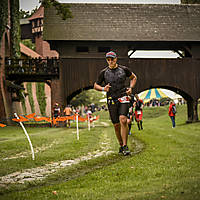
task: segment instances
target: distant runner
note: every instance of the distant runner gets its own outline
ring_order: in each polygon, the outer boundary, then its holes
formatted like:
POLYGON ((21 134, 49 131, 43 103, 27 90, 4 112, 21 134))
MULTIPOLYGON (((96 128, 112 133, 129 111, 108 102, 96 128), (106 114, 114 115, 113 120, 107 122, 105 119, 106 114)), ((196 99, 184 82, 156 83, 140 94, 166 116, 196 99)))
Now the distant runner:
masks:
MULTIPOLYGON (((59 117, 60 117, 61 110, 58 103, 55 103, 53 109, 53 116, 55 119, 59 117)), ((57 123, 55 123, 54 126, 57 127, 57 123)))
MULTIPOLYGON (((64 110, 65 111, 63 111, 65 116, 71 116, 73 114, 72 107, 71 109, 70 105, 67 105, 64 110)), ((70 121, 69 118, 67 121, 67 125, 70 129, 70 121)))
POLYGON ((176 124, 175 123, 176 107, 174 102, 172 100, 170 103, 168 114, 172 122, 172 128, 175 128, 176 124))
POLYGON ((128 134, 127 117, 129 109, 130 101, 128 97, 128 95, 132 94, 132 90, 134 87, 136 83, 137 78, 135 74, 134 73, 130 71, 130 69, 124 66, 120 65, 117 64, 117 56, 115 52, 111 51, 106 54, 106 60, 108 64, 108 66, 101 71, 99 75, 97 80, 94 85, 94 89, 107 92, 107 101, 110 117, 115 129, 116 136, 120 145, 119 152, 125 155, 131 154, 130 153, 129 149, 127 145, 128 134), (125 83, 127 76, 130 80, 130 87, 126 88, 125 83), (105 85, 103 88, 103 84, 105 85))
POLYGON ((142 100, 140 99, 139 98, 138 94, 135 94, 136 100, 135 104, 134 102, 135 108, 135 119, 137 123, 138 129, 138 130, 142 130, 143 129, 142 122, 143 112, 143 108, 144 104, 142 100))
POLYGON ((129 111, 127 116, 128 120, 127 118, 128 128, 128 134, 131 135, 132 122, 134 121, 134 114, 135 116, 133 109, 134 104, 135 100, 134 99, 134 95, 130 95, 129 97, 130 101, 130 104, 129 111))

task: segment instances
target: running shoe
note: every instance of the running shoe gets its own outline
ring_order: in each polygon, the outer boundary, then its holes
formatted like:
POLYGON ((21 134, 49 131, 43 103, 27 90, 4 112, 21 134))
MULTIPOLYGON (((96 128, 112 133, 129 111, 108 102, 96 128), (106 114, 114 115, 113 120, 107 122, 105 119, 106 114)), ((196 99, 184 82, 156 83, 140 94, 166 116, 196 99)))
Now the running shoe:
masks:
POLYGON ((122 154, 123 152, 123 147, 122 145, 119 149, 119 154, 122 154))
POLYGON ((123 151, 122 152, 124 156, 129 155, 130 155, 130 151, 127 145, 126 145, 124 146, 123 147, 123 151))

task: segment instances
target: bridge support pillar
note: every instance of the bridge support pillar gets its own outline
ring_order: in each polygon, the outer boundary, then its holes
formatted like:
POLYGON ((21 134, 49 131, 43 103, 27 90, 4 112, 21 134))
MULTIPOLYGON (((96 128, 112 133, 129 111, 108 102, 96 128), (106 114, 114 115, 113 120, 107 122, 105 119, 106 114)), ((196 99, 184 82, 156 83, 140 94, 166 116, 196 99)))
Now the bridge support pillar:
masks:
POLYGON ((63 88, 63 87, 60 80, 52 80, 51 85, 51 110, 56 102, 57 103, 58 103, 61 109, 61 113, 62 111, 62 109, 64 105, 63 90, 62 92, 63 88))
POLYGON ((197 122, 198 120, 198 100, 191 100, 187 101, 187 106, 188 118, 187 123, 197 122))

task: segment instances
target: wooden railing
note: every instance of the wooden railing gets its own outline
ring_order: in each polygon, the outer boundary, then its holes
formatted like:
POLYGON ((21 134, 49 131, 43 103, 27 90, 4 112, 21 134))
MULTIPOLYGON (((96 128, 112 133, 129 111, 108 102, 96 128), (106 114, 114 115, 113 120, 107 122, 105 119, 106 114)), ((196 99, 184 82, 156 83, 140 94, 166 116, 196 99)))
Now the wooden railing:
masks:
POLYGON ((59 78, 59 59, 55 58, 49 58, 43 59, 39 58, 35 59, 16 59, 6 58, 5 63, 5 70, 6 78, 9 80, 21 80, 21 82, 28 81, 41 81, 54 79, 59 78))

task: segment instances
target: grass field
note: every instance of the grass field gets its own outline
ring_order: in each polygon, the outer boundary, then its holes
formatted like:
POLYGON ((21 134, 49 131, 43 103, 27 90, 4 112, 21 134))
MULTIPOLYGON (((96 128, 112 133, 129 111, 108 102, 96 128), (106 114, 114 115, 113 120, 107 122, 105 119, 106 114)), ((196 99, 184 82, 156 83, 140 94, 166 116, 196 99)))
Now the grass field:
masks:
POLYGON ((86 123, 80 123, 80 140, 76 140, 76 129, 74 124, 72 128, 26 128, 29 134, 35 150, 35 161, 32 160, 30 148, 21 127, 6 127, 0 129, 0 199, 5 200, 42 200, 46 199, 89 200, 157 200, 161 199, 174 200, 200 200, 200 123, 186 124, 186 106, 182 105, 177 107, 176 128, 172 129, 171 121, 168 116, 168 107, 144 108, 144 131, 138 131, 135 122, 132 127, 133 133, 129 138, 129 146, 133 155, 125 157, 118 154, 118 145, 115 137, 113 128, 109 120, 107 112, 100 112, 100 120, 96 123, 95 127, 88 131, 86 123))

